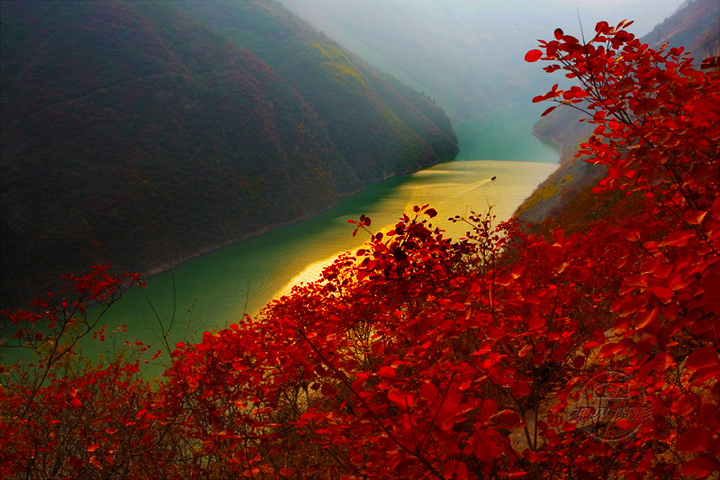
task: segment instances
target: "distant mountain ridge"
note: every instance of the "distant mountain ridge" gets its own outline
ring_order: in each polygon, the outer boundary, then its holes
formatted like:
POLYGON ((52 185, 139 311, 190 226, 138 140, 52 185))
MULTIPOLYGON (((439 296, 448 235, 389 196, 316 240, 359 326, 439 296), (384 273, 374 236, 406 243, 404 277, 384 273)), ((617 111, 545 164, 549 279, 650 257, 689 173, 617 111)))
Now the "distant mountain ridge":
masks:
MULTIPOLYGON (((308 217, 331 206, 339 198, 359 190, 365 182, 412 171, 455 156, 458 144, 446 115, 424 97, 358 62, 340 47, 315 32, 315 54, 304 45, 300 68, 277 69, 267 52, 292 48, 292 37, 310 37, 310 28, 275 2, 238 2, 249 25, 272 21, 275 36, 246 34, 247 43, 241 46, 227 34, 172 2, 2 2, 1 59, 2 107, 0 172, 2 307, 15 306, 55 285, 60 274, 84 272, 92 263, 112 263, 118 268, 150 273, 278 226, 308 217), (328 74, 324 52, 339 56, 329 67, 368 85, 363 91, 342 80, 331 90, 313 91, 325 85, 316 79, 328 74)), ((210 10, 228 5, 200 2, 210 10)))
POLYGON ((671 47, 683 47, 694 54, 695 65, 699 65, 703 58, 720 54, 720 37, 718 24, 720 23, 720 3, 714 0, 686 0, 678 9, 676 13, 659 24, 649 33, 641 39, 650 44, 654 49, 667 42, 671 47))

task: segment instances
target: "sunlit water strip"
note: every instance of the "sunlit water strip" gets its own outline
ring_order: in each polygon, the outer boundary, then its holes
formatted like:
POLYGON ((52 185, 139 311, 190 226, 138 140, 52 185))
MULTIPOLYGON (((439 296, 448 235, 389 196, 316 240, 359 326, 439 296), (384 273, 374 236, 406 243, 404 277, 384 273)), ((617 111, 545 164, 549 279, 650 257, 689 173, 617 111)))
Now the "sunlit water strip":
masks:
MULTIPOLYGON (((532 191, 540 181, 553 172, 557 165, 543 163, 495 161, 456 161, 435 166, 412 175, 403 183, 391 191, 376 208, 366 214, 374 220, 371 231, 385 231, 390 230, 402 212, 410 214, 415 205, 431 204, 440 214, 431 222, 445 231, 445 236, 457 239, 463 236, 466 230, 466 224, 449 222, 448 218, 458 215, 467 217, 471 211, 483 213, 491 208, 498 221, 508 219, 519 205, 532 191)), ((318 279, 324 267, 332 263, 336 256, 349 249, 343 244, 343 248, 333 251, 325 250, 328 254, 325 258, 310 263, 271 297, 276 298, 289 294, 293 286, 318 279)), ((362 232, 360 240, 368 236, 362 232)))
POLYGON ((347 222, 364 214, 371 218, 373 231, 387 230, 403 213, 412 211, 412 205, 430 204, 440 213, 433 220, 434 225, 448 230, 447 236, 459 237, 465 229, 447 221, 449 217, 484 211, 491 205, 499 219, 507 219, 519 205, 558 165, 549 163, 465 160, 444 163, 411 175, 394 178, 368 186, 363 192, 340 201, 336 207, 304 222, 273 230, 261 236, 208 254, 180 265, 172 271, 147 279, 148 288, 130 290, 108 313, 103 320, 109 330, 123 324, 128 324, 126 338, 142 340, 155 346, 160 346, 160 329, 158 317, 166 329, 173 322, 169 342, 199 340, 204 331, 223 328, 230 324, 242 321, 244 314, 254 314, 272 299, 288 292, 295 283, 317 279, 322 268, 340 253, 357 248, 369 238, 363 231, 352 237, 353 226, 347 222))
MULTIPOLYGON (((483 212, 491 205, 498 219, 507 219, 535 187, 557 168, 557 152, 531 136, 527 127, 511 120, 524 116, 508 113, 509 119, 476 119, 457 126, 461 147, 459 160, 440 164, 414 174, 396 177, 370 185, 354 196, 340 200, 334 208, 303 222, 272 230, 258 237, 213 252, 187 262, 168 272, 148 278, 146 288, 130 290, 111 308, 101 321, 109 331, 127 324, 126 334, 109 336, 108 345, 100 345, 96 342, 83 342, 84 354, 92 356, 107 350, 111 352, 124 341, 140 340, 153 346, 153 352, 162 347, 160 323, 166 331, 172 325, 167 338, 169 344, 198 341, 204 331, 220 329, 243 320, 245 314, 255 314, 272 299, 288 292, 294 284, 316 280, 323 267, 342 252, 359 248, 369 237, 363 231, 352 237, 354 226, 346 221, 364 214, 372 218, 372 231, 388 230, 404 212, 411 212, 414 205, 431 204, 440 214, 432 220, 435 225, 447 230, 447 235, 458 238, 465 230, 446 220, 456 215, 468 215, 470 211, 483 212), (500 160, 473 160, 490 158, 498 153, 500 160), (525 158, 531 162, 511 161, 525 158)), ((144 373, 149 379, 163 371, 166 358, 164 354, 144 373)))

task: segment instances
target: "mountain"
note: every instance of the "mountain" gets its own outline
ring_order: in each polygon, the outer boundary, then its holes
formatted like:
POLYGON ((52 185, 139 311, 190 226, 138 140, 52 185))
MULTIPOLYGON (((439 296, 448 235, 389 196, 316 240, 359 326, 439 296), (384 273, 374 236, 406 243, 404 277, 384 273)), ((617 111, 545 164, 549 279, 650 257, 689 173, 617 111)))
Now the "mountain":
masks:
POLYGON ((364 181, 376 180, 394 173, 415 171, 436 162, 436 158, 454 156, 457 152, 455 135, 447 117, 439 107, 390 76, 381 72, 310 26, 277 2, 252 2, 218 1, 210 2, 182 1, 174 4, 219 32, 239 46, 250 50, 288 81, 312 107, 327 127, 331 137, 359 178, 364 181))
MULTIPOLYGON (((418 169, 454 155, 458 147, 447 116, 424 97, 364 65, 357 67, 341 47, 327 40, 308 50, 298 74, 287 78, 249 50, 168 2, 1 2, 1 153, 0 157, 2 308, 14 306, 54 286, 61 274, 84 272, 93 263, 111 263, 118 269, 153 273, 208 251, 312 215, 331 206, 338 198, 359 190, 364 182, 418 169), (323 97, 339 111, 330 116, 315 97, 323 97), (330 77, 312 89, 312 78, 330 77), (339 83, 333 90, 324 90, 331 81, 339 83), (305 74, 307 86, 297 79, 305 74)), ((251 26, 274 18, 273 36, 245 36, 261 54, 284 48, 296 38, 321 35, 275 3, 239 2, 251 26)))
POLYGON ((623 1, 578 3, 559 0, 515 0, 511 1, 425 0, 421 1, 387 0, 342 1, 334 0, 278 0, 289 8, 360 56, 434 98, 448 113, 455 123, 484 116, 494 117, 497 112, 520 106, 534 113, 530 100, 545 83, 545 74, 522 60, 526 51, 561 24, 567 30, 577 28, 579 15, 593 24, 598 18, 615 22, 641 11, 648 32, 667 9, 668 2, 651 2, 623 1))
MULTIPOLYGON (((561 223, 570 221, 570 217, 580 214, 592 218, 601 216, 609 206, 597 204, 590 205, 586 203, 592 196, 588 193, 606 173, 605 167, 585 162, 583 158, 574 157, 579 145, 591 135, 596 125, 577 122, 584 116, 569 108, 559 108, 535 124, 533 133, 539 138, 557 145, 561 151, 560 166, 519 208, 516 213, 521 220, 537 223, 547 218, 562 219, 561 223)), ((691 53, 697 67, 706 57, 720 54, 720 2, 705 0, 685 1, 674 14, 659 24, 649 33, 641 38, 642 42, 656 49, 667 43, 669 48, 682 46, 691 53)))
POLYGON ((671 47, 678 47, 682 46, 694 54, 695 62, 698 66, 703 59, 710 56, 716 56, 720 54, 720 38, 718 25, 720 21, 720 3, 714 0, 686 0, 679 8, 676 13, 659 24, 648 34, 641 39, 656 48, 666 43, 671 47))

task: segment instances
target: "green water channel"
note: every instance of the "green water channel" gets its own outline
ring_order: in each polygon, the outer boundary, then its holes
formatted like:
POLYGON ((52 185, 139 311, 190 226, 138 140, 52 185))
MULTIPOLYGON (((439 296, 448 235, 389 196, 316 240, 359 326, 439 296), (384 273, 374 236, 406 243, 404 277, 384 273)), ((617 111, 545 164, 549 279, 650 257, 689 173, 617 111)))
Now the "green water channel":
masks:
MULTIPOLYGON (((334 208, 306 221, 274 230, 260 236, 213 252, 187 262, 170 271, 146 279, 147 288, 128 290, 101 320, 110 331, 123 324, 128 325, 122 340, 140 340, 153 346, 154 351, 162 347, 160 321, 166 328, 172 323, 169 339, 171 346, 180 341, 191 342, 201 339, 203 331, 219 329, 243 320, 245 313, 253 315, 274 298, 288 292, 294 283, 316 279, 322 267, 340 253, 357 248, 369 238, 362 232, 352 237, 353 226, 347 221, 363 214, 371 217, 373 231, 387 229, 404 212, 412 211, 413 205, 431 204, 439 213, 435 223, 456 238, 462 234, 447 218, 457 215, 466 215, 471 211, 485 211, 490 204, 500 219, 508 218, 519 205, 557 166, 557 152, 534 138, 526 125, 510 122, 497 123, 482 118, 456 125, 461 149, 455 161, 443 163, 417 173, 393 178, 367 186, 362 192, 340 201, 334 208)), ((93 353, 98 346, 88 345, 86 354, 93 353)), ((161 365, 150 368, 160 373, 161 365)))

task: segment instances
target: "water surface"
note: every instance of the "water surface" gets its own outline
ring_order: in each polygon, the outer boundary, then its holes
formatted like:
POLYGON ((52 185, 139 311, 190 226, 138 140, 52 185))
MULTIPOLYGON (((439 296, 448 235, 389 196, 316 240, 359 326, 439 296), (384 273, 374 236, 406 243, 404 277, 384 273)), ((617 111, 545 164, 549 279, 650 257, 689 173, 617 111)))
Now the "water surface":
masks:
POLYGON ((301 223, 273 230, 261 236, 224 248, 187 262, 171 271, 147 279, 147 288, 129 291, 109 312, 103 320, 110 328, 127 323, 127 338, 138 338, 159 348, 159 318, 166 327, 172 322, 171 343, 199 339, 204 331, 223 328, 229 324, 242 321, 244 314, 254 314, 269 301, 288 291, 298 281, 311 281, 318 277, 321 268, 341 252, 357 248, 369 238, 362 231, 352 238, 353 225, 347 222, 364 214, 371 218, 373 231, 388 229, 405 212, 411 212, 414 205, 430 204, 440 212, 433 223, 448 230, 448 235, 457 238, 465 231, 446 220, 456 215, 468 215, 470 211, 484 212, 491 206, 499 219, 508 219, 522 201, 557 167, 557 153, 530 135, 525 125, 501 122, 498 126, 487 119, 476 119, 457 126, 461 149, 456 161, 443 163, 417 173, 393 178, 368 186, 358 194, 342 200, 332 209, 301 223), (477 131, 483 132, 486 140, 478 139, 477 131), (501 159, 487 159, 492 153, 501 159))

